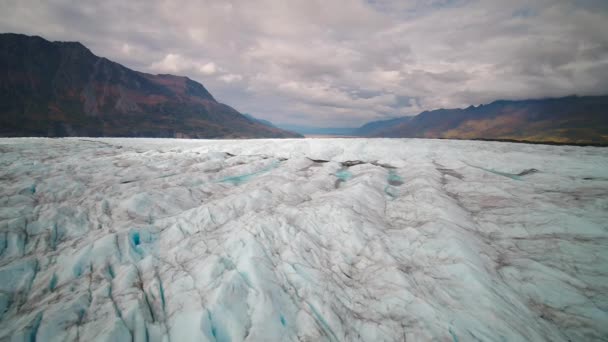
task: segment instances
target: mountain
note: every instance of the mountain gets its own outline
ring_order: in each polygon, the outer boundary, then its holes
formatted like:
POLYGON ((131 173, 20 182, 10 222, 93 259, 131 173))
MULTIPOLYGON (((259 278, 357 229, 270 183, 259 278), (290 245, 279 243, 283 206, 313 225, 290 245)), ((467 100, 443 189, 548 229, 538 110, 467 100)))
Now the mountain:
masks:
POLYGON ((377 133, 389 128, 393 127, 396 125, 406 122, 413 117, 401 117, 399 118, 371 122, 357 128, 347 127, 315 127, 291 125, 282 126, 282 128, 286 129, 305 135, 316 135, 339 136, 373 136, 377 133))
POLYGON ((134 71, 107 59, 98 57, 79 42, 51 42, 39 37, 16 34, 0 34, 0 136, 105 136, 128 137, 226 138, 297 137, 295 134, 248 119, 230 106, 217 102, 204 86, 186 77, 170 75, 155 75, 134 71))
POLYGON ((281 128, 286 129, 290 131, 296 132, 303 135, 316 135, 339 136, 352 136, 357 129, 358 128, 340 127, 313 127, 309 126, 289 125, 282 125, 281 128))
POLYGON ((269 127, 272 127, 277 128, 273 123, 267 120, 257 118, 250 114, 246 113, 242 113, 242 115, 249 119, 253 121, 269 127))
POLYGON ((435 138, 505 140, 535 142, 589 144, 608 144, 608 96, 571 96, 559 98, 515 101, 498 100, 487 105, 473 106, 463 109, 442 109, 424 112, 402 123, 372 133, 371 136, 386 137, 435 138))
POLYGON ((411 115, 406 117, 403 117, 385 120, 376 121, 370 122, 353 131, 354 135, 361 136, 373 136, 385 130, 390 129, 395 126, 405 123, 412 119, 411 115))
MULTIPOLYGON (((277 129, 281 129, 271 122, 270 121, 258 118, 248 113, 243 113, 241 114, 250 120, 251 120, 258 123, 268 127, 277 129)), ((296 137, 298 137, 302 138, 304 136, 294 131, 285 128, 286 131, 292 134, 296 137)))

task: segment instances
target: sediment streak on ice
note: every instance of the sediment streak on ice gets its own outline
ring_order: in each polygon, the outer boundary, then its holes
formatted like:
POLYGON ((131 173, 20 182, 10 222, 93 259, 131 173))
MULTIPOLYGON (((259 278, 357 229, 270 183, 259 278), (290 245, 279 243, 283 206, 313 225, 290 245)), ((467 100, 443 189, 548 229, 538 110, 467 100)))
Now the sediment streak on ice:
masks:
POLYGON ((607 149, 434 140, 291 140, 201 141, 153 139, 0 139, 0 339, 58 341, 72 340, 199 341, 313 341, 448 340, 458 341, 600 340, 608 335, 608 154, 607 149))

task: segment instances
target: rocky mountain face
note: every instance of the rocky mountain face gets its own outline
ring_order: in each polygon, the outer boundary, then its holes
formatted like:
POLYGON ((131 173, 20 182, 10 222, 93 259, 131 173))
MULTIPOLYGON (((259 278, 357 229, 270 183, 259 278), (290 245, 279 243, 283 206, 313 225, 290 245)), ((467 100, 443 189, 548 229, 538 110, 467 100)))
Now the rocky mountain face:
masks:
POLYGON ((376 130, 364 135, 382 137, 433 138, 466 139, 508 140, 534 142, 593 144, 608 144, 608 96, 570 96, 561 98, 517 101, 496 101, 490 104, 462 109, 443 109, 424 112, 412 118, 396 124, 394 122, 380 130, 376 130))
POLYGON ((47 136, 51 137, 72 136, 211 138, 251 138, 270 137, 274 138, 297 137, 297 134, 261 124, 242 115, 230 106, 217 102, 204 86, 188 78, 170 75, 153 75, 131 70, 107 59, 96 56, 82 44, 75 42, 51 42, 42 38, 15 34, 0 34, 0 136, 47 136))

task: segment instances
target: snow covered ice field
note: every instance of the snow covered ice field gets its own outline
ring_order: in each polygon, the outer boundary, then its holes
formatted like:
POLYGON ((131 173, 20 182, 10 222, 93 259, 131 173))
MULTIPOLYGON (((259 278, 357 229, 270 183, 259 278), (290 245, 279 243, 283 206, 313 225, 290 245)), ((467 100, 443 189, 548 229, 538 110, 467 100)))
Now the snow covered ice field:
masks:
POLYGON ((0 341, 22 341, 440 341, 608 341, 608 148, 551 146, 489 142, 401 139, 326 139, 221 141, 154 139, 69 139, 0 139, 0 341))

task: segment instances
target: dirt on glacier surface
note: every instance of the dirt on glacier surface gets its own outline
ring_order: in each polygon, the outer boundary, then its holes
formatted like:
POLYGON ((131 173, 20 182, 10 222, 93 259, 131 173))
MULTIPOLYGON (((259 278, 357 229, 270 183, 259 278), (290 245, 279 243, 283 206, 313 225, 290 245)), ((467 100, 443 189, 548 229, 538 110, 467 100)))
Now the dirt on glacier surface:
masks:
POLYGON ((24 341, 406 341, 599 341, 608 337, 608 148, 551 146, 488 142, 405 139, 326 139, 221 141, 154 139, 0 139, 0 340, 24 341))

